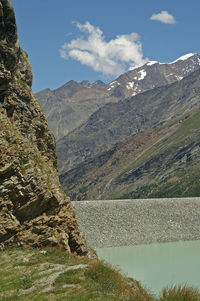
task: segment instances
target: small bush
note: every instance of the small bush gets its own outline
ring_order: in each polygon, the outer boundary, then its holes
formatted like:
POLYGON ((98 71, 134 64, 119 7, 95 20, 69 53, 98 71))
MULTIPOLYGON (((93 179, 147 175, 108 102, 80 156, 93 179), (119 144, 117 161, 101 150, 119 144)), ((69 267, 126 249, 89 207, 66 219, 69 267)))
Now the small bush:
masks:
POLYGON ((162 294, 160 299, 158 300, 163 301, 200 301, 200 295, 199 291, 195 288, 187 286, 185 286, 181 287, 180 285, 178 286, 167 287, 162 290, 162 294))

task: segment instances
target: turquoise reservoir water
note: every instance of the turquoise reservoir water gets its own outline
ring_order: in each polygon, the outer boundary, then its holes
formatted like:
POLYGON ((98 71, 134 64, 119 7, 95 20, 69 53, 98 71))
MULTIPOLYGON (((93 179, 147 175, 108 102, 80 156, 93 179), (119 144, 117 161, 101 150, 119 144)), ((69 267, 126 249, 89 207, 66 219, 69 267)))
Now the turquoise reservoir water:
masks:
POLYGON ((185 242, 162 243, 156 244, 143 245, 103 248, 99 248, 96 250, 99 258, 104 260, 116 267, 119 268, 122 273, 137 280, 141 281, 142 284, 153 292, 157 294, 161 291, 164 286, 178 284, 187 284, 200 288, 200 241, 187 241, 185 242))

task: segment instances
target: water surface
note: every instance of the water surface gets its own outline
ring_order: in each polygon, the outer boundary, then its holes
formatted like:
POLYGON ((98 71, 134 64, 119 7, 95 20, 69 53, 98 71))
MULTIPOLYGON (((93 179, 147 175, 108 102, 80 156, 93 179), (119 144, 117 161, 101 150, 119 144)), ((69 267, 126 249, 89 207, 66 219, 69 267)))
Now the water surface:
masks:
POLYGON ((96 249, 98 255, 100 259, 103 259, 121 270, 126 275, 142 282, 142 284, 153 292, 156 293, 160 292, 164 286, 178 284, 187 284, 200 288, 200 240, 196 241, 175 242, 132 246, 101 248, 96 249))

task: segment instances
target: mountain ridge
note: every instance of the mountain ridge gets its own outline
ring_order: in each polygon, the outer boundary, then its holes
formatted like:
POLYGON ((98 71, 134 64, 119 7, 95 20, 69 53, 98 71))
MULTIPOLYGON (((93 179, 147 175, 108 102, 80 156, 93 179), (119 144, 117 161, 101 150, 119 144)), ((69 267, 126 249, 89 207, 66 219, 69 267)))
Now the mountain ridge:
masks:
POLYGON ((129 136, 148 129, 159 126, 176 117, 188 112, 194 108, 199 106, 200 84, 200 70, 197 70, 181 80, 166 86, 159 87, 145 92, 119 102, 107 104, 91 115, 87 122, 57 142, 57 150, 59 161, 59 169, 61 174, 87 158, 92 156, 109 148, 113 145, 129 136))
POLYGON ((63 187, 69 194, 73 200, 112 199, 152 198, 181 197, 198 197, 200 194, 199 184, 200 178, 199 166, 200 162, 200 157, 199 153, 200 147, 200 138, 198 121, 200 116, 200 107, 158 128, 145 131, 130 137, 123 141, 117 144, 112 148, 100 154, 86 160, 59 177, 63 187))
POLYGON ((75 81, 70 81, 53 91, 45 89, 35 94, 40 104, 44 108, 50 129, 53 131, 57 141, 82 124, 97 110, 108 102, 115 103, 117 102, 154 88, 172 83, 181 79, 199 68, 200 62, 200 57, 197 53, 189 56, 184 60, 178 59, 174 62, 168 63, 149 62, 142 66, 129 71, 121 75, 115 80, 108 84, 103 85, 96 81, 88 86, 88 82, 84 85, 75 81))

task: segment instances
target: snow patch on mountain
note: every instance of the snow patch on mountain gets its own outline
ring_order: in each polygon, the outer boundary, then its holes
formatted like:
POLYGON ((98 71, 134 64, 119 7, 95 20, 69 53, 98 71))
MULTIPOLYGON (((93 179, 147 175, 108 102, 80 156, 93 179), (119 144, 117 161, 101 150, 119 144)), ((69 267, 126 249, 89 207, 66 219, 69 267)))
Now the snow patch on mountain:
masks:
POLYGON ((114 81, 109 84, 111 86, 116 84, 117 82, 118 81, 114 81))
MULTIPOLYGON (((159 65, 166 64, 173 64, 179 61, 184 61, 193 56, 197 54, 195 53, 190 53, 186 54, 173 61, 168 63, 164 62, 160 63, 162 62, 154 61, 150 61, 146 63, 147 66, 151 66, 155 64, 161 64, 159 65)), ((200 60, 198 57, 198 61, 200 64, 200 60)))
POLYGON ((187 54, 178 58, 178 59, 168 64, 172 64, 177 62, 178 61, 182 60, 182 61, 186 60, 191 57, 195 55, 195 53, 191 53, 187 54))
POLYGON ((109 88, 108 86, 107 91, 110 91, 111 89, 115 88, 121 84, 117 81, 112 81, 114 82, 109 83, 109 88))
POLYGON ((142 70, 139 71, 138 74, 139 72, 139 76, 138 80, 142 80, 146 77, 147 73, 146 71, 142 69, 142 70))
POLYGON ((145 65, 149 66, 159 63, 158 61, 150 61, 145 65))
POLYGON ((126 86, 127 89, 133 89, 134 83, 135 82, 128 82, 126 86))

